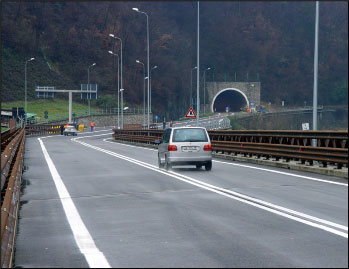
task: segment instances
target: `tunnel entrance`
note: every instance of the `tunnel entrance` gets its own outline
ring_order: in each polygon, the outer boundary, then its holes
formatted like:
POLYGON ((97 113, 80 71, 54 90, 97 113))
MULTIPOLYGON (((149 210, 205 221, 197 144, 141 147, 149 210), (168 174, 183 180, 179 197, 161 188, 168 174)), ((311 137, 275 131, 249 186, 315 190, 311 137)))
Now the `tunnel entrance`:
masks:
POLYGON ((221 91, 214 97, 211 108, 212 112, 226 112, 226 107, 229 107, 229 112, 241 112, 240 108, 247 106, 249 106, 249 103, 247 98, 245 94, 239 90, 235 89, 225 89, 221 91))

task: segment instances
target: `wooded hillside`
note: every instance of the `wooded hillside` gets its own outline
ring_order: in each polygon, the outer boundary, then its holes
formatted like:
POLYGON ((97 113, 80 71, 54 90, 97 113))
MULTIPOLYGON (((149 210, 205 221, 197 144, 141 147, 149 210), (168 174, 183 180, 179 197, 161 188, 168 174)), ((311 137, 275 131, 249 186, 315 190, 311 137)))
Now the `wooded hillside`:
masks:
MULTIPOLYGON (((87 83, 87 68, 95 61, 97 65, 90 69, 90 83, 99 83, 99 96, 114 95, 116 91, 116 58, 108 54, 108 49, 120 54, 120 43, 109 37, 110 32, 123 39, 123 80, 125 102, 131 106, 143 106, 143 72, 142 65, 135 63, 137 59, 146 64, 146 15, 132 11, 133 6, 149 14, 150 34, 150 65, 159 67, 152 71, 152 97, 153 111, 158 114, 174 117, 182 114, 188 107, 190 91, 190 71, 196 64, 197 2, 170 2, 164 1, 148 2, 85 2, 75 1, 73 2, 2 2, 1 26, 2 40, 2 102, 23 99, 24 85, 24 65, 26 60, 35 57, 35 61, 28 63, 28 93, 30 98, 34 98, 34 89, 36 85, 80 89, 80 83, 87 83)), ((243 81, 261 81, 262 88, 261 95, 262 101, 276 103, 286 100, 286 104, 301 105, 306 101, 308 105, 312 104, 313 86, 313 64, 315 12, 315 2, 252 2, 248 1, 220 2, 205 2, 200 2, 200 70, 211 67, 207 74, 206 81, 243 81)), ((332 2, 320 2, 319 61, 319 104, 329 105, 348 103, 348 2, 332 2)), ((194 76, 192 88, 196 88, 194 76)))

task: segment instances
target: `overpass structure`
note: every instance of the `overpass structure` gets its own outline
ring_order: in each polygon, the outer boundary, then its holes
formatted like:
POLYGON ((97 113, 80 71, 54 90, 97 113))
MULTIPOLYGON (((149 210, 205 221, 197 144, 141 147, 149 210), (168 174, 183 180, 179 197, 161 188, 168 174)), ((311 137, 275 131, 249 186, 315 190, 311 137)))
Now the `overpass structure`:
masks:
POLYGON ((72 93, 89 94, 89 95, 93 94, 97 95, 97 87, 93 89, 89 89, 83 90, 84 89, 78 90, 71 90, 63 89, 59 90, 54 87, 42 86, 44 87, 37 86, 35 90, 36 93, 38 98, 42 97, 47 98, 54 98, 56 93, 68 93, 69 97, 69 105, 68 103, 69 111, 69 122, 72 122, 72 93))

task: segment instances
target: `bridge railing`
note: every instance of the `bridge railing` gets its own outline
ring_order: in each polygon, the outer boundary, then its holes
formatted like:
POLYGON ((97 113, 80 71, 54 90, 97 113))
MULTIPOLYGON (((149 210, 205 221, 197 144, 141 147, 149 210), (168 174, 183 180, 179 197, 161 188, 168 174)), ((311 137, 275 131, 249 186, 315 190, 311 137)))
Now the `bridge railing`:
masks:
POLYGON ((38 124, 36 125, 27 125, 25 126, 26 132, 26 136, 45 135, 50 134, 48 135, 55 134, 59 134, 60 132, 60 125, 56 124, 38 124))
POLYGON ((1 160, 1 268, 7 268, 11 267, 14 250, 14 245, 16 230, 16 225, 18 217, 19 202, 22 174, 23 161, 25 137, 25 131, 22 127, 19 131, 13 132, 11 137, 2 137, 1 142, 2 147, 1 160))
MULTIPOLYGON (((283 158, 287 163, 291 160, 299 160, 303 165, 307 160, 311 166, 314 161, 322 162, 324 168, 329 164, 335 164, 339 170, 345 165, 348 166, 348 131, 334 131, 328 130, 314 131, 256 130, 208 130, 212 145, 212 149, 214 152, 233 155, 242 154, 245 156, 269 159, 273 158, 277 161, 283 158), (317 146, 313 148, 312 142, 315 138, 317 146)), ((117 140, 134 142, 151 144, 155 144, 155 139, 160 139, 164 130, 128 130, 114 129, 113 138, 117 140)))

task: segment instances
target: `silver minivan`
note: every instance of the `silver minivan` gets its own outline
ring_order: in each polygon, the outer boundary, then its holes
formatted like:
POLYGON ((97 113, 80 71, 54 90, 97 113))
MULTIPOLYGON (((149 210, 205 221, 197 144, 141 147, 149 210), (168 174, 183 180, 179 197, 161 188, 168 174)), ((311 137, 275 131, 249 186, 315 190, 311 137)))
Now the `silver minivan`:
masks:
POLYGON ((167 171, 176 165, 195 165, 199 170, 203 165, 208 172, 212 169, 212 148, 209 136, 206 129, 201 127, 176 127, 166 129, 164 132, 161 140, 155 140, 155 143, 158 144, 158 162, 159 168, 165 168, 167 171))

